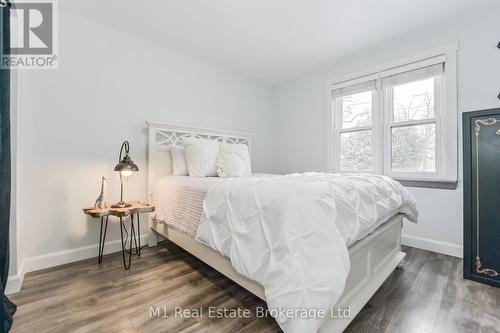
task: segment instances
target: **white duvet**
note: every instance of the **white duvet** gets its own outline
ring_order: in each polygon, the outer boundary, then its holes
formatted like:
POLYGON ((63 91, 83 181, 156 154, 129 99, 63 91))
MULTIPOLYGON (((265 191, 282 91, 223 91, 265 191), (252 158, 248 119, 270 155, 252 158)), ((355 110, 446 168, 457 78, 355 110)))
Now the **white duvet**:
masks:
POLYGON ((337 174, 306 173, 271 177, 234 178, 211 187, 205 198, 202 219, 196 239, 229 258, 234 268, 241 274, 259 283, 264 287, 267 304, 283 331, 292 333, 316 332, 322 324, 322 318, 312 318, 323 310, 328 314, 343 292, 350 265, 347 247, 376 229, 381 224, 396 213, 404 213, 409 220, 416 222, 417 216, 416 203, 404 187, 390 178, 383 176, 360 174, 341 175, 337 174), (306 309, 312 317, 303 316, 306 309))

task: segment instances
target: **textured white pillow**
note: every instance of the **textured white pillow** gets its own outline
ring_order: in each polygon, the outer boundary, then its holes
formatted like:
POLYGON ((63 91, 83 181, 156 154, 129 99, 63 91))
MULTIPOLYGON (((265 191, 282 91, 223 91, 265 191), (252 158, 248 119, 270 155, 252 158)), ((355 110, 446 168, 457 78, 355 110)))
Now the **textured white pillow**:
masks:
POLYGON ((216 160, 219 149, 218 141, 204 139, 190 138, 184 138, 183 140, 187 165, 190 177, 196 177, 217 176, 216 165, 216 160))
POLYGON ((172 161, 172 167, 173 171, 172 174, 178 176, 184 176, 189 174, 185 155, 185 149, 183 146, 177 145, 171 145, 170 148, 171 157, 172 161))
POLYGON ((246 175, 246 166, 242 158, 238 154, 232 153, 219 153, 217 156, 217 172, 218 176, 222 178, 235 177, 241 177, 246 175))
POLYGON ((251 170, 251 165, 248 146, 245 144, 237 144, 223 143, 219 143, 221 153, 231 153, 239 155, 243 161, 245 165, 245 173, 242 175, 246 176, 250 175, 252 171, 251 170))

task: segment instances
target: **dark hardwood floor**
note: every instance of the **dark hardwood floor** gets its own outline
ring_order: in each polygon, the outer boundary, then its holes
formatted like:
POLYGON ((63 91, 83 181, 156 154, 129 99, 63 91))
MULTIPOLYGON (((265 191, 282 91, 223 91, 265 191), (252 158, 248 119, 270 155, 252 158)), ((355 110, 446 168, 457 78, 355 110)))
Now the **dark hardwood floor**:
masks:
MULTIPOLYGON (((280 332, 279 328, 272 318, 256 318, 253 311, 258 307, 265 307, 265 303, 189 254, 171 243, 164 243, 155 248, 144 249, 141 258, 134 258, 130 271, 123 270, 121 252, 105 256, 103 264, 97 265, 96 259, 82 261, 37 272, 27 274, 21 292, 10 297, 19 306, 14 318, 13 332, 65 332, 280 332), (218 309, 251 310, 250 318, 224 319, 209 318, 207 312, 211 306, 218 309), (173 313, 176 306, 186 309, 204 309, 201 317, 181 318, 173 313), (159 313, 151 315, 151 309, 155 310, 159 306, 159 313), (169 317, 164 319, 164 310, 169 317)), ((500 332, 500 290, 462 279, 462 261, 456 258, 412 248, 404 248, 408 255, 403 269, 397 269, 384 284, 351 324, 346 332, 433 332, 437 333, 458 332, 500 332)))

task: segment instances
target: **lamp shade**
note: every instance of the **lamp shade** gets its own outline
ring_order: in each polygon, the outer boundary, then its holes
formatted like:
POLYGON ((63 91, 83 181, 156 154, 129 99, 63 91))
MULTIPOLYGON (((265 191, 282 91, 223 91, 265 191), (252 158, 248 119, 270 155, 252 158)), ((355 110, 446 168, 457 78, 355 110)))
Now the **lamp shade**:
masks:
POLYGON ((127 177, 129 176, 133 173, 131 172, 135 172, 139 171, 138 167, 137 166, 132 160, 129 155, 129 148, 130 146, 128 141, 124 141, 121 147, 120 151, 119 160, 118 158, 119 163, 115 166, 114 171, 116 171, 120 172, 122 176, 126 176, 127 177), (125 154, 124 156, 122 155, 125 150, 125 154))
POLYGON ((128 179, 128 177, 132 175, 133 171, 134 172, 140 171, 138 167, 132 160, 129 155, 129 146, 130 146, 128 141, 124 141, 120 149, 119 162, 115 167, 114 170, 120 173, 120 202, 117 203, 111 206, 113 208, 120 208, 129 207, 132 205, 123 201, 123 194, 124 184, 128 179), (126 154, 123 156, 123 152, 126 154))
POLYGON ((128 154, 126 154, 115 167, 114 170, 119 172, 126 171, 136 172, 139 171, 138 167, 132 160, 128 154))

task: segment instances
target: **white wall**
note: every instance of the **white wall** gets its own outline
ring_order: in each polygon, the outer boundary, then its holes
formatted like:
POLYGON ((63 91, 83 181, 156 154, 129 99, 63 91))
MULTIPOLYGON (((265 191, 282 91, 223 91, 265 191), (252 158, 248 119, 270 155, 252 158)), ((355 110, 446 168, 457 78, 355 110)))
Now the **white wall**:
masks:
MULTIPOLYGON (((458 116, 461 127, 461 112, 500 107, 500 102, 496 97, 500 91, 500 51, 495 47, 500 39, 500 21, 494 13, 469 19, 466 23, 459 22, 449 23, 447 27, 427 31, 423 30, 417 35, 408 35, 404 39, 391 41, 384 45, 379 45, 376 50, 363 50, 341 62, 319 70, 307 76, 279 85, 275 91, 275 123, 277 124, 278 144, 277 168, 279 172, 306 171, 326 171, 327 166, 326 153, 326 141, 327 99, 326 82, 337 77, 363 70, 382 63, 419 53, 455 41, 459 41, 458 62, 458 116)), ((461 256, 462 248, 462 212, 461 137, 458 141, 460 153, 459 170, 459 184, 457 190, 446 190, 415 188, 407 188, 416 198, 420 212, 419 224, 415 225, 407 223, 404 228, 405 242, 410 245, 420 246, 432 250, 461 256)))
MULTIPOLYGON (((100 176, 108 177, 108 193, 110 201, 119 201, 119 180, 113 168, 117 161, 120 145, 125 138, 131 142, 131 155, 141 171, 132 177, 127 186, 125 199, 146 199, 147 166, 146 161, 147 135, 144 122, 151 120, 205 127, 239 130, 254 134, 253 166, 255 171, 268 172, 273 168, 272 148, 269 140, 271 133, 271 87, 251 80, 119 30, 73 14, 61 9, 59 20, 59 69, 51 71, 19 71, 18 90, 18 143, 19 201, 18 232, 21 237, 20 252, 24 272, 97 254, 98 222, 85 217, 81 209, 92 204, 99 193, 100 176)), ((108 229, 108 241, 119 240, 119 227, 115 224, 108 229)), ((111 248, 118 249, 116 241, 111 248)), ((143 223, 143 234, 147 228, 143 223)))

